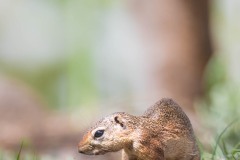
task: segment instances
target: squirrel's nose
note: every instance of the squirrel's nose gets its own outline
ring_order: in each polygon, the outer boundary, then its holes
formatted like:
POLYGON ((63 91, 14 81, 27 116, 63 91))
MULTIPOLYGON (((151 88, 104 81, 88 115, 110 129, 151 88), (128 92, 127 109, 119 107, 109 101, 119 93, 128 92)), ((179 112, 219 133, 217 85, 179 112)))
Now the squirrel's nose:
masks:
POLYGON ((78 149, 79 154, 80 153, 84 153, 82 150, 78 149))
POLYGON ((78 147, 78 152, 81 153, 85 153, 86 147, 78 147))
POLYGON ((78 152, 81 153, 86 154, 87 153, 89 149, 89 145, 88 144, 84 144, 80 143, 78 146, 78 152))
POLYGON ((88 155, 92 155, 93 154, 92 150, 93 151, 91 147, 89 146, 83 146, 78 148, 78 152, 84 154, 88 155))
POLYGON ((86 149, 86 147, 84 146, 79 145, 78 148, 78 152, 80 153, 84 153, 84 152, 86 149))

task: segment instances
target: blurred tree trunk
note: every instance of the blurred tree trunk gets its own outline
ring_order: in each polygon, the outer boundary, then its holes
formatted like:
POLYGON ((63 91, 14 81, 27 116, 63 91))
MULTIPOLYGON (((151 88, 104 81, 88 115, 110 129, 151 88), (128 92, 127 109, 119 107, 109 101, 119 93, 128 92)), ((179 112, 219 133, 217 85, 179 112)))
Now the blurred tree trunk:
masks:
POLYGON ((152 100, 156 100, 162 97, 171 97, 183 106, 185 110, 193 111, 193 103, 196 98, 202 94, 202 82, 204 69, 212 53, 209 32, 209 23, 208 0, 195 1, 189 0, 130 0, 130 9, 133 13, 140 27, 140 31, 144 34, 141 35, 144 42, 144 47, 146 47, 147 59, 148 63, 150 63, 149 70, 150 83, 149 88, 152 94, 150 94, 152 100))

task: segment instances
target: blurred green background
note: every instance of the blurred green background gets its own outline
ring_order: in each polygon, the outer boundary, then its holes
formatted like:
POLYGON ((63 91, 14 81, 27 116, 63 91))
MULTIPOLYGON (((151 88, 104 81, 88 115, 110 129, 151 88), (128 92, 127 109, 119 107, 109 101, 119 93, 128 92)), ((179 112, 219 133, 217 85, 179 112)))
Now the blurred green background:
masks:
MULTIPOLYGON (((146 110, 145 103, 140 104, 141 108, 137 110, 135 106, 139 106, 136 95, 144 91, 146 82, 144 68, 145 64, 142 46, 138 43, 139 38, 136 34, 136 27, 126 12, 126 2, 103 0, 95 1, 89 0, 0 0, 0 78, 13 80, 26 87, 41 100, 45 107, 52 111, 63 111, 67 114, 76 116, 74 112, 85 116, 84 120, 95 119, 96 112, 103 114, 109 113, 115 109, 108 106, 119 104, 116 108, 123 110, 129 106, 130 112, 146 110)), ((214 52, 207 66, 204 76, 204 86, 205 94, 201 99, 196 101, 196 109, 201 121, 211 135, 219 135, 223 129, 240 115, 240 62, 240 8, 240 2, 236 0, 225 1, 221 0, 211 1, 210 10, 211 40, 213 44, 214 52)), ((225 134, 228 148, 233 148, 239 140, 239 122, 225 134)), ((212 136, 211 144, 215 144, 216 138, 212 136)), ((208 135, 204 138, 209 139, 208 135)))
POLYGON ((100 20, 106 7, 110 7, 110 1, 83 1, 72 0, 68 1, 3 1, 1 5, 1 60, 1 72, 20 79, 28 84, 38 92, 51 107, 75 106, 96 100, 99 93, 96 84, 94 80, 96 76, 93 57, 94 45, 94 37, 98 32, 99 27, 101 27, 100 20))

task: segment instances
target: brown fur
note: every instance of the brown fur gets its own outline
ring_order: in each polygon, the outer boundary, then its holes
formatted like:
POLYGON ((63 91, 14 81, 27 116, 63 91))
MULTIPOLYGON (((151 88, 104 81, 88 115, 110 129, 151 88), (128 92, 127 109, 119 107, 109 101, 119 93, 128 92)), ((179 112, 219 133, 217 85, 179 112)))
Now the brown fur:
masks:
POLYGON ((118 151, 123 149, 123 160, 200 160, 199 151, 196 142, 191 124, 188 118, 176 102, 171 99, 163 98, 150 108, 141 116, 134 116, 121 112, 107 116, 98 122, 84 136, 78 147, 80 153, 95 155, 118 151), (104 130, 104 134, 100 137, 94 137, 94 135, 97 130, 104 130))

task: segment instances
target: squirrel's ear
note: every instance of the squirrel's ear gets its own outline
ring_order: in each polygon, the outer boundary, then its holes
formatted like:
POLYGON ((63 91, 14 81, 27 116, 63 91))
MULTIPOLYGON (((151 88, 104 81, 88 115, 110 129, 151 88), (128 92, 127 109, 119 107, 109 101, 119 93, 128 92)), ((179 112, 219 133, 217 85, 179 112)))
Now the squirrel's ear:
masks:
POLYGON ((123 121, 121 116, 115 116, 114 118, 115 122, 121 126, 121 127, 125 128, 125 126, 124 121, 123 121))

